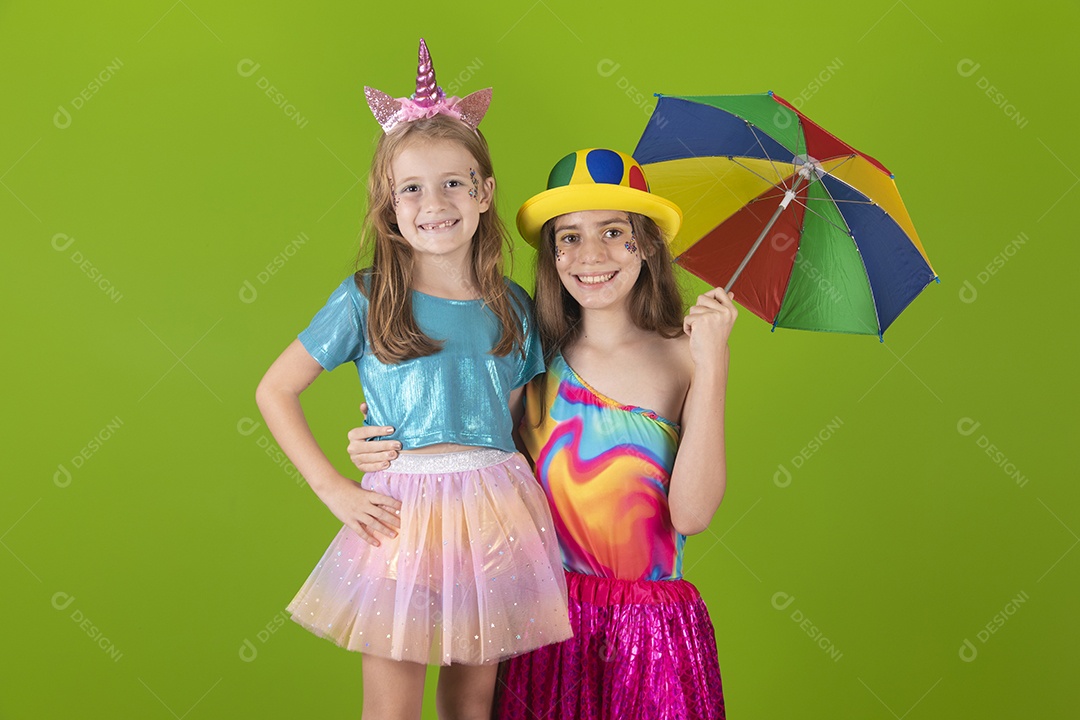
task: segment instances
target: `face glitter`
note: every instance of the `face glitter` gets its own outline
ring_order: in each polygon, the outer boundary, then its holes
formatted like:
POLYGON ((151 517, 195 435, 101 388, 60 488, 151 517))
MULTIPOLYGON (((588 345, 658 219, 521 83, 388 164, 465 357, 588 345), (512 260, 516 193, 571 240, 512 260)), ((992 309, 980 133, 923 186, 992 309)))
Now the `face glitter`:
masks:
POLYGON ((470 167, 469 170, 470 177, 473 187, 473 189, 469 191, 469 196, 479 202, 478 194, 479 186, 479 182, 475 170, 470 167))
POLYGON ((636 237, 631 233, 631 239, 624 244, 625 249, 632 254, 636 254, 638 251, 638 247, 636 243, 636 237))

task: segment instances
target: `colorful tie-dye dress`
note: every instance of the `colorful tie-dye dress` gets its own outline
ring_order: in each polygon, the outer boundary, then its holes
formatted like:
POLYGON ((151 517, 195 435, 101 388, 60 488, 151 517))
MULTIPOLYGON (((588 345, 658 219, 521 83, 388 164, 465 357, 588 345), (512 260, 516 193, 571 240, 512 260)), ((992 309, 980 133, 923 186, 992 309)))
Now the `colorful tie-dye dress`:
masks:
POLYGON ((593 390, 558 354, 548 367, 543 397, 537 379, 526 390, 526 416, 520 430, 550 505, 567 575, 570 618, 575 637, 509 660, 503 667, 498 700, 498 717, 513 720, 542 717, 557 720, 710 720, 726 717, 713 626, 697 589, 681 578, 684 537, 673 528, 667 501, 668 485, 679 441, 679 426, 647 409, 621 404, 593 390))

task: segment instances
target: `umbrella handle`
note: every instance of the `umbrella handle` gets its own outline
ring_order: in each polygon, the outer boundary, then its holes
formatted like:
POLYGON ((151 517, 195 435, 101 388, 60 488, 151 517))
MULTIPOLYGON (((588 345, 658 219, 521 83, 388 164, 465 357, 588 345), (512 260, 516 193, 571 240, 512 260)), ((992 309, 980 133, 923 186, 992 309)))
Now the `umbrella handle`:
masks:
POLYGON ((781 214, 796 196, 799 187, 807 176, 801 169, 791 188, 786 191, 779 205, 766 225, 724 288, 729 294, 733 286, 781 214))

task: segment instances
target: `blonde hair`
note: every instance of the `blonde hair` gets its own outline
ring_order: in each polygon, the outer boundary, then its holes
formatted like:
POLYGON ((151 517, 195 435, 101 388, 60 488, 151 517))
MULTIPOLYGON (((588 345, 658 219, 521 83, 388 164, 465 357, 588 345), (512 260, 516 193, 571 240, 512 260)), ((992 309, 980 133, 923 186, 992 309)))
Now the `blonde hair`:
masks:
MULTIPOLYGON (((442 343, 426 335, 418 325, 412 311, 411 294, 413 251, 398 229, 393 201, 391 163, 403 149, 413 143, 454 142, 471 154, 477 163, 477 173, 481 180, 494 176, 490 153, 485 139, 458 120, 442 115, 405 123, 379 138, 368 179, 368 207, 365 217, 355 279, 359 290, 369 299, 367 334, 374 354, 381 362, 389 364, 434 354, 441 350, 442 343), (364 258, 370 255, 370 265, 364 268, 364 258)), ((504 357, 517 347, 523 353, 523 333, 518 312, 511 301, 512 296, 504 279, 502 246, 512 253, 510 237, 497 212, 494 195, 488 210, 481 214, 471 245, 471 279, 485 304, 495 315, 501 326, 501 336, 491 353, 504 357)))

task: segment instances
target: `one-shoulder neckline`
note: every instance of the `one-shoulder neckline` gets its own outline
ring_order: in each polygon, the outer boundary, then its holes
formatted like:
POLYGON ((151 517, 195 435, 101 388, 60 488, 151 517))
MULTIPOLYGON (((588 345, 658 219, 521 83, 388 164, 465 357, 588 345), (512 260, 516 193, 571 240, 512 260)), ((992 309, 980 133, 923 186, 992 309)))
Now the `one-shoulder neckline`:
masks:
POLYGON ((578 374, 565 358, 560 350, 556 355, 557 359, 563 364, 576 381, 590 393, 605 403, 624 411, 642 415, 656 421, 669 426, 681 433, 681 428, 680 424, 666 418, 653 410, 639 406, 622 403, 598 391, 578 374))

